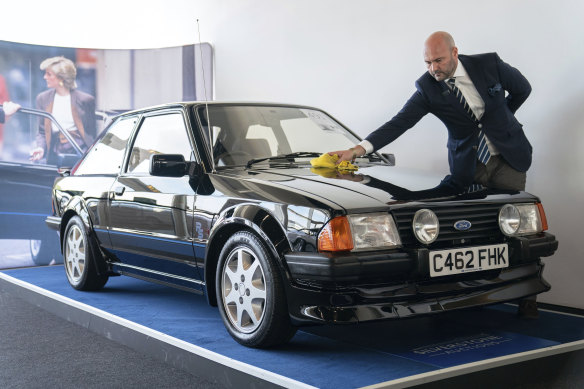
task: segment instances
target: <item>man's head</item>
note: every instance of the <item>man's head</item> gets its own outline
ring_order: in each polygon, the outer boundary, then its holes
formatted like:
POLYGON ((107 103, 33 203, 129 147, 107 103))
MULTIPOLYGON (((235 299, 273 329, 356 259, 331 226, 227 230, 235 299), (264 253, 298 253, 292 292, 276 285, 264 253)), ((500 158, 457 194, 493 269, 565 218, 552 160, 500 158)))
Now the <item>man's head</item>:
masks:
POLYGON ((439 31, 430 35, 425 42, 424 47, 424 60, 427 66, 429 73, 438 81, 442 81, 451 77, 455 72, 458 62, 458 50, 451 35, 447 32, 439 31))

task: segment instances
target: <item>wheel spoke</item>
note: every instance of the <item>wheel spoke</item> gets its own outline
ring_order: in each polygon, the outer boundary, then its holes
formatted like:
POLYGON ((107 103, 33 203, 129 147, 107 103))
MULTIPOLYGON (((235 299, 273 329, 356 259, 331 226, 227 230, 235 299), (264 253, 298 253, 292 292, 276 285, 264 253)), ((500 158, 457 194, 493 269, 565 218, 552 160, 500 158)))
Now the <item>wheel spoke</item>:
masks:
POLYGON ((231 290, 225 295, 224 296, 225 303, 228 304, 237 303, 237 301, 239 297, 239 293, 233 288, 231 288, 231 290))
POLYGON ((251 299, 247 299, 245 302, 243 308, 242 306, 242 311, 244 311, 248 314, 246 316, 251 320, 254 327, 258 325, 259 323, 259 319, 261 318, 261 314, 263 310, 258 310, 256 306, 255 308, 254 305, 251 299))
POLYGON ((253 286, 249 288, 250 292, 250 300, 264 300, 265 302, 266 297, 266 293, 265 289, 263 289, 257 288, 253 286))

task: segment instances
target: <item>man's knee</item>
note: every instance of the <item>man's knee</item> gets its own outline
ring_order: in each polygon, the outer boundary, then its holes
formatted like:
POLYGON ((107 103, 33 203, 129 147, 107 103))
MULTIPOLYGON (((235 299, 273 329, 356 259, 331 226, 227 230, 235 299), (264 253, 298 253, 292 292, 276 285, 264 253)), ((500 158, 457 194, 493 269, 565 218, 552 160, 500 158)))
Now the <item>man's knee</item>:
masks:
MULTIPOLYGON (((508 190, 514 190, 521 191, 525 190, 526 180, 526 173, 518 171, 512 167, 501 157, 497 156, 493 161, 493 165, 487 167, 489 177, 487 186, 494 188, 508 190)), ((489 160, 489 165, 492 163, 489 160)))

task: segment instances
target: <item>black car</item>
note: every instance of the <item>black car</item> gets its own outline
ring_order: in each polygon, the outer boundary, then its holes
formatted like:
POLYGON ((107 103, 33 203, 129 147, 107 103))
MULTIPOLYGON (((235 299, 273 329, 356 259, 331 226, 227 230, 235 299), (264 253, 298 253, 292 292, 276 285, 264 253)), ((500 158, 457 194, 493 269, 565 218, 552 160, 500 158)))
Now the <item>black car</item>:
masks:
POLYGON ((554 254, 558 244, 554 236, 546 232, 547 222, 539 198, 524 192, 484 190, 454 195, 430 189, 440 182, 394 165, 385 155, 371 154, 357 160, 358 172, 311 166, 310 160, 330 150, 347 149, 360 139, 325 112, 310 107, 272 104, 175 103, 126 113, 117 117, 79 164, 55 181, 53 192, 54 215, 46 222, 60 232, 66 272, 70 284, 78 290, 100 290, 112 275, 127 275, 203 294, 211 305, 217 305, 228 332, 241 344, 253 347, 266 347, 287 342, 301 325, 321 323, 351 323, 407 317, 514 300, 548 291, 550 286, 542 277, 543 265, 540 258, 554 254))

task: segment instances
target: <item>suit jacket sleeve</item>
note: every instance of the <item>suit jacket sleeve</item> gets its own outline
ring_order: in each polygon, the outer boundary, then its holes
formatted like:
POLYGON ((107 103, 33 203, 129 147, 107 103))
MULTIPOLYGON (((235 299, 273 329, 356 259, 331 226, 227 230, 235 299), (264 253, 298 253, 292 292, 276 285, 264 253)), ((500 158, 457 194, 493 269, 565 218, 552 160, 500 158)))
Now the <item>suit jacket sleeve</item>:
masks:
POLYGON ((412 127, 423 117, 430 111, 429 105, 423 96, 419 82, 416 82, 417 91, 413 94, 400 111, 390 120, 366 137, 367 141, 371 142, 375 151, 392 142, 406 131, 412 127))
POLYGON ((506 96, 507 105, 513 114, 517 111, 522 104, 526 101, 531 92, 531 86, 527 79, 515 68, 501 60, 501 59, 497 54, 496 58, 498 71, 502 86, 508 93, 507 98, 506 96))

